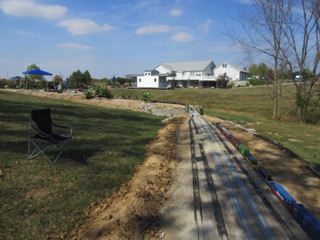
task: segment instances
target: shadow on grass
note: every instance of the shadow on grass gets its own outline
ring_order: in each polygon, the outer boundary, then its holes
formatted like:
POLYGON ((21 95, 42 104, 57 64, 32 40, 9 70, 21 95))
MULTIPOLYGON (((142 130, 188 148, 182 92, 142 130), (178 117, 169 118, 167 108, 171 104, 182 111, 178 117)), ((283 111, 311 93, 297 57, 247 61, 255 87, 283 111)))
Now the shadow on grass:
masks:
MULTIPOLYGON (((76 147, 75 153, 67 153, 63 155, 74 162, 85 163, 87 159, 94 155, 105 151, 111 149, 127 146, 135 143, 135 137, 137 141, 143 141, 142 144, 146 144, 150 139, 139 139, 155 126, 159 126, 159 117, 146 116, 146 114, 110 109, 97 108, 88 106, 84 107, 80 105, 67 103, 63 101, 49 99, 37 98, 32 96, 1 92, 0 99, 2 99, 0 109, 1 113, 0 118, 2 123, 1 132, 1 136, 5 136, 0 142, 1 145, 6 152, 18 154, 26 154, 28 142, 28 123, 30 122, 31 110, 45 108, 51 108, 51 115, 54 122, 67 126, 74 126, 74 142, 70 144, 76 147)), ((71 152, 70 145, 67 149, 71 152)))
POLYGON ((11 92, 0 91, 0 145, 1 149, 0 162, 0 167, 3 171, 0 187, 0 206, 7 206, 1 209, 0 226, 0 239, 18 238, 23 239, 41 239, 50 238, 55 239, 63 233, 67 236, 83 216, 83 211, 91 204, 115 191, 118 187, 129 179, 136 166, 144 160, 147 144, 154 138, 163 118, 130 111, 110 109, 65 101, 42 98, 11 92), (28 127, 32 109, 51 108, 52 120, 58 124, 73 127, 73 140, 66 145, 60 159, 55 165, 51 165, 44 157, 40 156, 27 161, 28 139, 28 127))

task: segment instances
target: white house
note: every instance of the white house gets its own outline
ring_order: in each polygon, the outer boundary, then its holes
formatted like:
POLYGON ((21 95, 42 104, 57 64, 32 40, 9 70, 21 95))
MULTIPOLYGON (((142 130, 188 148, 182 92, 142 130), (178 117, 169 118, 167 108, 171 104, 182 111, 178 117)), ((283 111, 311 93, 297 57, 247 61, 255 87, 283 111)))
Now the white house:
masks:
POLYGON ((244 81, 248 78, 249 72, 244 69, 241 69, 227 62, 224 62, 220 64, 214 69, 214 74, 216 77, 221 76, 225 74, 228 76, 230 81, 244 81))
POLYGON ((137 87, 140 88, 165 88, 167 87, 166 76, 164 76, 154 69, 155 70, 148 70, 144 71, 144 75, 142 76, 137 76, 137 87))
POLYGON ((213 62, 214 61, 195 61, 191 62, 170 62, 161 64, 157 66, 152 70, 146 70, 143 75, 137 76, 137 88, 164 88, 187 87, 217 87, 217 80, 220 81, 219 86, 226 86, 226 82, 221 82, 218 78, 220 74, 226 73, 231 79, 236 79, 240 80, 245 79, 245 73, 248 73, 244 70, 240 70, 227 63, 220 69, 221 64, 217 68, 213 62))

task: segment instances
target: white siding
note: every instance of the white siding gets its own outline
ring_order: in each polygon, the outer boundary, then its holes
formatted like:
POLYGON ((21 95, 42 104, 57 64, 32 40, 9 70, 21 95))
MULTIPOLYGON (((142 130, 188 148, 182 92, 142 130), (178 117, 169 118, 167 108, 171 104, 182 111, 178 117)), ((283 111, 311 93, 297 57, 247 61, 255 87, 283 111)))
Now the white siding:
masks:
POLYGON ((223 65, 221 65, 217 68, 214 70, 214 74, 217 78, 219 75, 223 75, 224 73, 228 74, 226 75, 233 80, 239 80, 239 76, 240 72, 234 68, 229 66, 229 64, 227 64, 227 67, 223 67, 223 65))
POLYGON ((156 76, 148 75, 146 76, 138 76, 137 79, 137 87, 144 88, 155 88, 159 87, 159 76, 156 76))

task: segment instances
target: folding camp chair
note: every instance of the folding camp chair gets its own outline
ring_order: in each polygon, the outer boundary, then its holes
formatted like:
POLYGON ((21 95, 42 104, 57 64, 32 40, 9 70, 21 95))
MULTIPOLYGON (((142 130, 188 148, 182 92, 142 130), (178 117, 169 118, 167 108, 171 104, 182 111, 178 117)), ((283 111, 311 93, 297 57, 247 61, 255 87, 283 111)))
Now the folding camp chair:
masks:
POLYGON ((31 120, 29 126, 29 132, 28 155, 28 159, 32 159, 41 154, 51 163, 54 164, 59 158, 62 152, 63 146, 71 140, 72 136, 72 127, 61 126, 54 123, 51 118, 51 112, 50 108, 48 109, 32 110, 31 115, 31 120))

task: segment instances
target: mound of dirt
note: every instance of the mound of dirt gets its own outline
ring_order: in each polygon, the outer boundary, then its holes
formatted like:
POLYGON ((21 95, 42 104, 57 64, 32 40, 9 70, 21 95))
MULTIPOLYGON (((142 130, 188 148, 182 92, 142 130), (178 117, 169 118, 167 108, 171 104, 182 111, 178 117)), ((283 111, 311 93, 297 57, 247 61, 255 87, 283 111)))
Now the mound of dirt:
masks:
POLYGON ((164 126, 159 130, 156 140, 149 145, 147 157, 142 166, 138 167, 134 175, 129 182, 125 184, 110 198, 104 199, 90 209, 85 213, 89 220, 85 225, 80 227, 79 230, 74 232, 74 239, 149 239, 157 236, 157 233, 149 229, 156 227, 159 222, 158 213, 166 201, 165 194, 168 190, 173 182, 172 173, 176 166, 174 159, 176 154, 175 150, 176 140, 176 130, 186 116, 181 115, 167 119, 163 121, 164 126))
POLYGON ((89 99, 85 99, 84 94, 82 93, 68 92, 58 93, 54 92, 38 91, 24 91, 22 90, 17 92, 21 93, 41 97, 47 98, 60 99, 92 105, 100 106, 108 108, 112 108, 125 109, 129 110, 146 112, 154 115, 171 117, 172 116, 186 113, 185 106, 176 104, 158 103, 146 103, 141 100, 117 99, 97 98, 89 99))

